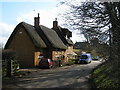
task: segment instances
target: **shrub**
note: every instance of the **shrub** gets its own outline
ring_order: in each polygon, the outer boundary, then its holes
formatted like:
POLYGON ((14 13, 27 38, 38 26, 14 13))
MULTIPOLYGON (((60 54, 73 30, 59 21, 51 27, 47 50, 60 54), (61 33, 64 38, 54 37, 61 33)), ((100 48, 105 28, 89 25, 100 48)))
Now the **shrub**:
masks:
POLYGON ((67 63, 63 64, 68 66, 70 65, 73 65, 74 64, 76 59, 69 59, 67 63))

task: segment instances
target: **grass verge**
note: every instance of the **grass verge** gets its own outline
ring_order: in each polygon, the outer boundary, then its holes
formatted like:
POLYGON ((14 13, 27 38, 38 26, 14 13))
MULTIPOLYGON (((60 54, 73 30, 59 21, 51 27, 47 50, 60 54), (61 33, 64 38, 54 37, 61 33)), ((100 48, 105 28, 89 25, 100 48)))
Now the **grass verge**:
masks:
POLYGON ((91 81, 92 88, 120 88, 120 76, 119 78, 120 74, 120 67, 119 69, 115 63, 108 62, 106 62, 102 64, 97 67, 93 70, 91 74, 91 78, 90 83, 91 81))

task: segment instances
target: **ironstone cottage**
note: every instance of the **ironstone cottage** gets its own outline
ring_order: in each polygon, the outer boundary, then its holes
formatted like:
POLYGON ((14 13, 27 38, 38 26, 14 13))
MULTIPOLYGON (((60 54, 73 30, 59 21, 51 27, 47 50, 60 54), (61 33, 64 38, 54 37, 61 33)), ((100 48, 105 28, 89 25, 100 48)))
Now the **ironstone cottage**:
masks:
POLYGON ((69 38, 72 37, 72 32, 67 29, 68 28, 63 28, 58 25, 57 17, 55 21, 53 21, 53 28, 52 28, 58 35, 63 42, 67 47, 67 48, 64 55, 65 56, 65 60, 63 61, 67 62, 69 58, 70 59, 73 59, 77 54, 73 52, 73 43, 71 39, 69 38))
MULTIPOLYGON (((19 63, 21 68, 30 67, 34 67, 38 66, 39 62, 38 56, 39 57, 41 55, 45 58, 49 58, 53 60, 57 60, 58 59, 62 60, 62 62, 64 62, 66 55, 65 55, 68 47, 66 46, 73 46, 73 44, 71 40, 69 38, 71 36, 71 32, 69 32, 69 30, 64 31, 66 30, 64 28, 63 33, 64 36, 67 35, 68 39, 68 40, 60 36, 58 32, 52 29, 50 29, 42 25, 39 25, 39 13, 37 18, 36 16, 34 19, 34 26, 29 24, 25 22, 22 22, 17 25, 9 38, 5 46, 5 49, 10 49, 16 52, 16 56, 17 55, 19 59, 18 60, 19 63)), ((61 29, 62 31, 62 28, 61 29)))

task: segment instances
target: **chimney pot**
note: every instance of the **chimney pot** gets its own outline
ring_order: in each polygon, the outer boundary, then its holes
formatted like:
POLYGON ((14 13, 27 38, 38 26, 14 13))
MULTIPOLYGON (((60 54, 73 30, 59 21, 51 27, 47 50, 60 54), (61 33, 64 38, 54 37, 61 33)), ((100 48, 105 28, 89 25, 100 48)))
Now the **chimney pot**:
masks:
POLYGON ((39 17, 39 12, 38 14, 38 19, 39 17))
POLYGON ((40 19, 39 14, 38 12, 38 17, 35 17, 34 20, 34 26, 36 27, 40 26, 39 25, 40 20, 38 19, 40 19))
POLYGON ((56 17, 54 22, 53 20, 53 29, 57 29, 58 27, 58 22, 56 17))
POLYGON ((57 21, 57 18, 55 18, 55 21, 57 21))

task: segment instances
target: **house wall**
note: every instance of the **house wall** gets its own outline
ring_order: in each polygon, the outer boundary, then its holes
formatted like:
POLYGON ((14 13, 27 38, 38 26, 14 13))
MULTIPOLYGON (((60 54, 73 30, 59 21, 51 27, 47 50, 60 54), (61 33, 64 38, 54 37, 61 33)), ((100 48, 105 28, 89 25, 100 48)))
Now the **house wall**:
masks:
POLYGON ((44 54, 45 58, 49 58, 52 59, 52 48, 47 48, 44 50, 44 54))
POLYGON ((18 61, 20 65, 20 67, 24 68, 25 67, 33 67, 34 65, 34 54, 35 48, 30 38, 27 33, 24 29, 23 27, 19 27, 14 37, 10 43, 8 47, 8 49, 11 49, 15 51, 18 57, 18 61))
POLYGON ((37 67, 39 66, 39 62, 41 58, 47 58, 46 57, 46 49, 40 48, 36 48, 34 54, 34 66, 38 66, 37 67), (42 56, 43 57, 41 57, 41 56, 42 56))
POLYGON ((64 58, 64 55, 65 51, 52 51, 52 60, 62 60, 63 62, 64 58))
POLYGON ((64 56, 65 54, 65 62, 66 62, 70 59, 72 59, 72 56, 70 55, 69 54, 73 52, 73 46, 68 46, 68 48, 66 50, 64 56))
POLYGON ((35 53, 34 51, 34 66, 39 66, 39 62, 40 58, 39 60, 40 51, 36 51, 35 53))
POLYGON ((62 63, 64 63, 68 62, 68 60, 73 58, 73 56, 72 55, 68 55, 69 53, 73 53, 73 46, 68 46, 68 47, 65 51, 61 50, 53 50, 52 53, 52 60, 61 60, 62 63))

